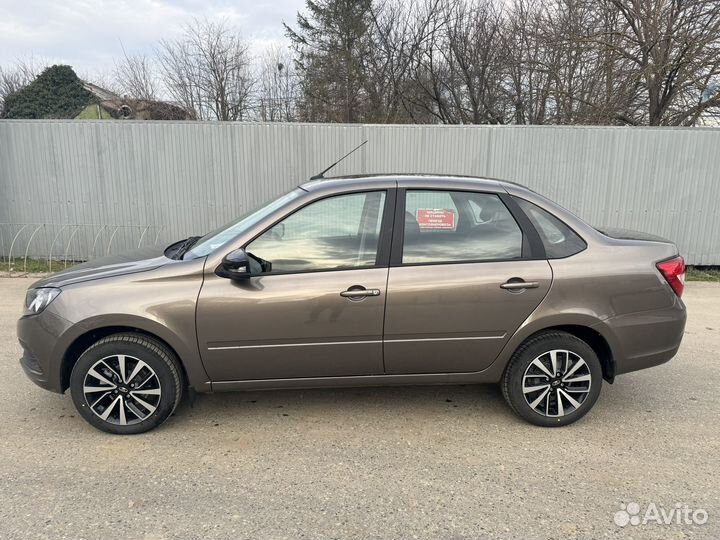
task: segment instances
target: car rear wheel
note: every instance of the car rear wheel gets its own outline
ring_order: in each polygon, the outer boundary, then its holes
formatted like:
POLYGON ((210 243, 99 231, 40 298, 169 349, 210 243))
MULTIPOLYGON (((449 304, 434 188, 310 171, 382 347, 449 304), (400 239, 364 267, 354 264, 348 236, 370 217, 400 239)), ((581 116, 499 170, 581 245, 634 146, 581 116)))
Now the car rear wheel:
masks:
POLYGON ((516 351, 507 367, 501 384, 505 399, 518 416, 536 425, 547 427, 568 425, 580 419, 591 409, 598 397, 602 386, 602 368, 597 355, 587 343, 566 332, 554 331, 540 334, 528 340, 516 351))
POLYGON ((147 336, 136 334, 117 334, 101 339, 84 352, 73 367, 70 380, 71 395, 78 412, 93 426, 105 432, 116 434, 135 434, 148 431, 163 423, 175 410, 182 396, 181 373, 176 356, 161 343, 147 336))

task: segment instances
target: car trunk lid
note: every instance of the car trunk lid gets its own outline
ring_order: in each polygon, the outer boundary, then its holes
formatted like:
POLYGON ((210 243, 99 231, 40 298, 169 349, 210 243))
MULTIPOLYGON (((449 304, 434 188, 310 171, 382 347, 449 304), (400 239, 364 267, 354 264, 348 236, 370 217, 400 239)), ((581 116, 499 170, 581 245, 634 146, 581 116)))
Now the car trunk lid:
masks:
POLYGON ((656 242, 660 242, 675 245, 671 240, 655 235, 643 232, 620 228, 604 227, 595 229, 603 234, 611 238, 625 240, 635 240, 656 242))

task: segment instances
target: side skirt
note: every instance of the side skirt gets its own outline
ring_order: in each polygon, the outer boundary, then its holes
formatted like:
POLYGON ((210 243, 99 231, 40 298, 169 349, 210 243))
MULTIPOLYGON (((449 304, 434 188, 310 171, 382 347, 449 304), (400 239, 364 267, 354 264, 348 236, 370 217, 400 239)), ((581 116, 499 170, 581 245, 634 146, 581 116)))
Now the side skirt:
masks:
POLYGON ((471 373, 410 374, 394 375, 373 375, 363 376, 274 379, 211 382, 212 392, 237 391, 247 391, 289 389, 331 388, 352 387, 434 385, 477 384, 499 382, 503 371, 496 362, 483 371, 471 373))

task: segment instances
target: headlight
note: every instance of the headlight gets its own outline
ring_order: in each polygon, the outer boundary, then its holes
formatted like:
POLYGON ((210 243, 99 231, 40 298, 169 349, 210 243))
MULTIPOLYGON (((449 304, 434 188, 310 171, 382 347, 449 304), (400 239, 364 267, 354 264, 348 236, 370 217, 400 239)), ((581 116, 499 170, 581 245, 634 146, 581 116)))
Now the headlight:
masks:
POLYGON ((42 288, 30 289, 27 292, 25 302, 25 315, 31 315, 41 313, 60 293, 62 289, 47 287, 42 288))

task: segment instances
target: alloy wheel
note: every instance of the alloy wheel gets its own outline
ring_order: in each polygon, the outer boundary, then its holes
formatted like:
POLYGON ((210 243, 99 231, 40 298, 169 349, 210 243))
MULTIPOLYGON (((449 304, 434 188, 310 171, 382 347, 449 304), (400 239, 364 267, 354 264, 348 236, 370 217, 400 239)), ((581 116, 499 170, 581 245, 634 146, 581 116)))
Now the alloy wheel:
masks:
POLYGON ((117 425, 131 425, 139 423, 147 419, 157 410, 162 394, 160 381, 155 371, 145 362, 135 357, 127 355, 113 355, 101 359, 94 363, 86 373, 83 383, 83 393, 89 409, 102 420, 117 425))
POLYGON ((570 350, 555 349, 546 352, 536 357, 528 366, 523 376, 522 389, 524 397, 528 405, 538 414, 548 417, 561 417, 569 414, 579 409, 589 394, 592 384, 592 377, 590 368, 583 358, 570 350))

